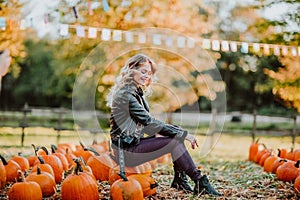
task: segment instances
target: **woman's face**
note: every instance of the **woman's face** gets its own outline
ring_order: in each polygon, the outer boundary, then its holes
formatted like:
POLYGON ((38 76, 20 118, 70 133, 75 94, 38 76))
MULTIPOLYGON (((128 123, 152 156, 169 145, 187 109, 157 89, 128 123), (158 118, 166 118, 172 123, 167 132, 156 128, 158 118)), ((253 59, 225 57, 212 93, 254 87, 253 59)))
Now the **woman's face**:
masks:
POLYGON ((151 79, 152 73, 150 62, 149 64, 148 62, 142 65, 142 66, 135 70, 134 76, 133 78, 135 83, 139 86, 148 86, 151 79))

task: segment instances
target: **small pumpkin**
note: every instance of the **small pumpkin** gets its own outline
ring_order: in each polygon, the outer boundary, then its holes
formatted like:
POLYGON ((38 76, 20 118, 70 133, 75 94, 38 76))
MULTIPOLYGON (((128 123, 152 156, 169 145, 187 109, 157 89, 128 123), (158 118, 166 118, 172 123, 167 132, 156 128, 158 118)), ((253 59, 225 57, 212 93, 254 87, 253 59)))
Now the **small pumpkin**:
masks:
POLYGON ((22 170, 21 169, 20 165, 16 162, 12 160, 5 161, 7 160, 1 155, 0 154, 0 159, 1 159, 3 164, 5 168, 6 176, 6 182, 16 182, 20 175, 18 172, 18 170, 22 170))
POLYGON ((128 176, 135 179, 140 183, 140 184, 142 188, 143 192, 143 196, 146 197, 150 196, 156 193, 156 189, 158 185, 152 177, 148 175, 144 174, 136 174, 128 176))
POLYGON ((80 157, 81 156, 85 161, 86 163, 88 160, 93 154, 91 151, 86 151, 86 147, 87 148, 82 142, 79 143, 81 144, 76 146, 76 150, 77 151, 73 152, 76 157, 80 157))
POLYGON ((259 138, 251 144, 249 148, 248 160, 250 161, 254 161, 255 157, 259 150, 260 146, 261 145, 257 142, 259 142, 259 138))
POLYGON ((110 196, 112 200, 142 200, 144 199, 142 186, 141 185, 135 178, 131 177, 122 176, 121 175, 122 179, 119 179, 112 184, 110 188, 110 196))
POLYGON ((6 183, 6 171, 3 163, 0 159, 0 189, 2 189, 6 183))
POLYGON ((288 153, 287 151, 285 158, 289 160, 293 161, 295 156, 294 150, 292 147, 291 149, 288 153))
POLYGON ((42 172, 38 164, 37 171, 35 172, 33 172, 28 175, 25 179, 28 183, 28 181, 33 181, 39 184, 41 188, 43 197, 49 197, 55 193, 55 189, 56 185, 55 181, 54 176, 50 174, 47 172, 42 172))
POLYGON ((278 168, 276 172, 277 179, 283 181, 288 181, 286 182, 294 181, 296 179, 300 172, 299 169, 300 160, 296 162, 294 161, 290 161, 286 162, 280 166, 278 168))
POLYGON ((30 166, 29 162, 27 158, 23 157, 21 152, 19 152, 18 155, 12 157, 11 160, 14 160, 16 162, 20 165, 21 169, 23 172, 29 170, 30 166))
POLYGON ((76 166, 72 174, 68 175, 62 182, 61 187, 61 196, 62 200, 72 200, 76 199, 93 200, 98 200, 99 198, 98 186, 96 180, 91 177, 89 173, 83 172, 83 171, 79 162, 76 162, 76 166))
POLYGON ((272 173, 276 174, 276 172, 279 166, 285 163, 286 162, 288 161, 285 159, 277 159, 279 160, 275 160, 273 164, 272 173))
POLYGON ((69 163, 66 157, 63 153, 59 152, 57 152, 57 148, 56 146, 52 144, 51 147, 52 154, 50 155, 54 155, 56 156, 61 160, 63 167, 64 171, 67 171, 69 168, 69 163))
POLYGON ((297 176, 297 177, 294 182, 294 188, 299 194, 300 192, 300 176, 297 176))
POLYGON ((300 160, 300 150, 295 150, 294 153, 294 161, 300 160))
POLYGON ((266 148, 263 149, 258 151, 254 159, 254 162, 258 164, 259 164, 261 158, 264 154, 269 152, 270 150, 266 148))
POLYGON ((273 150, 271 149, 272 150, 267 150, 266 153, 264 153, 261 157, 259 161, 259 165, 262 166, 264 166, 264 163, 267 158, 273 155, 273 150))
POLYGON ((156 159, 156 161, 158 165, 162 165, 169 164, 171 160, 171 154, 168 153, 168 154, 163 155, 160 157, 156 159))
POLYGON ((66 148, 65 156, 69 164, 68 168, 70 169, 73 165, 75 165, 74 159, 76 159, 76 157, 69 148, 66 148))
POLYGON ((51 166, 52 165, 50 165, 46 163, 45 162, 41 156, 38 156, 38 161, 41 163, 38 163, 32 167, 31 172, 36 172, 38 167, 42 170, 40 171, 46 172, 50 174, 54 177, 55 177, 54 171, 53 170, 51 166))
POLYGON ((273 155, 269 156, 269 157, 265 159, 263 167, 264 167, 264 171, 270 173, 272 172, 274 164, 274 162, 280 159, 278 156, 273 155))
POLYGON ((96 155, 91 156, 88 160, 86 165, 90 166, 96 179, 102 181, 108 181, 109 179, 109 175, 110 169, 117 165, 116 164, 114 160, 106 153, 99 154, 96 150, 91 147, 89 148, 85 149, 92 152, 96 155))
POLYGON ((278 151, 278 156, 281 158, 286 158, 287 150, 285 149, 278 149, 279 153, 278 151))
MULTIPOLYGON (((49 154, 49 152, 46 147, 41 147, 41 149, 45 152, 45 156, 43 152, 41 156, 43 158, 44 162, 48 164, 52 167, 54 174, 54 176, 56 183, 60 183, 63 179, 63 170, 64 172, 63 166, 61 161, 57 156, 49 154)), ((36 161, 36 165, 38 162, 40 161, 36 161)))
MULTIPOLYGON (((122 179, 121 178, 119 174, 119 170, 120 166, 118 165, 114 166, 114 167, 110 169, 109 174, 109 182, 111 186, 116 180, 122 179)), ((141 172, 138 166, 131 167, 127 166, 125 166, 125 172, 126 176, 129 176, 135 174, 141 174, 141 172)))
POLYGON ((18 172, 21 176, 22 178, 22 182, 20 182, 14 183, 8 191, 8 196, 10 200, 42 200, 42 193, 41 188, 38 183, 31 181, 26 181, 24 175, 21 170, 18 170, 18 172))

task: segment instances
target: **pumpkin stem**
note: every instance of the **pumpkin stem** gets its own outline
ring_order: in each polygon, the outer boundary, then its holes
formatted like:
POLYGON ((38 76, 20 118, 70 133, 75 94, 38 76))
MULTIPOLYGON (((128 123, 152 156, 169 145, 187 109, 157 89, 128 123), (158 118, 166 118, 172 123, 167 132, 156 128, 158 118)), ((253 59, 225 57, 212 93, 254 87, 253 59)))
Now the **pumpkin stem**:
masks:
POLYGON ((127 178, 125 173, 123 172, 119 172, 117 173, 124 181, 128 181, 128 178, 127 178))
POLYGON ((38 151, 35 145, 33 144, 30 145, 32 146, 34 150, 35 156, 39 156, 37 154, 37 152, 38 151))
POLYGON ((2 162, 4 165, 8 165, 8 164, 5 158, 1 155, 0 154, 0 158, 2 162))
POLYGON ((37 168, 37 174, 40 175, 41 173, 40 165, 38 163, 37 168))
POLYGON ((257 143, 258 143, 260 138, 256 138, 258 139, 254 142, 257 143))
POLYGON ((151 184, 150 183, 150 188, 153 189, 157 187, 158 187, 158 183, 156 182, 151 184))
POLYGON ((280 157, 281 153, 281 151, 278 147, 278 152, 277 156, 280 157))
POLYGON ((267 149, 266 145, 263 143, 262 144, 265 150, 266 149, 267 149))
POLYGON ((40 161, 41 164, 45 164, 45 163, 44 159, 40 156, 37 156, 39 161, 40 161))
POLYGON ((100 154, 92 147, 88 147, 90 148, 85 147, 84 150, 85 151, 89 151, 93 152, 96 156, 100 156, 100 154))
POLYGON ((280 159, 279 162, 289 162, 285 159, 280 159))
POLYGON ((56 152, 57 148, 54 144, 51 144, 51 152, 54 153, 56 152))
POLYGON ((41 148, 44 152, 45 150, 46 155, 49 155, 49 153, 48 149, 44 146, 41 147, 41 148))
POLYGON ((300 162, 300 160, 297 160, 294 166, 297 168, 299 168, 300 162))
POLYGON ((80 161, 79 159, 73 159, 76 164, 76 166, 74 170, 74 174, 78 175, 79 172, 83 172, 83 170, 81 166, 80 161))

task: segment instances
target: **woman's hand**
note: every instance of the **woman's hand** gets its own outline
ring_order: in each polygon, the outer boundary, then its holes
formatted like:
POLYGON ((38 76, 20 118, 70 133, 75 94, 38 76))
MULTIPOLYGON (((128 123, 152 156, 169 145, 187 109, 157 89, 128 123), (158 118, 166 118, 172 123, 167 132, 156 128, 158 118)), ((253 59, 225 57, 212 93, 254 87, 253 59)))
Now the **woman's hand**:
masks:
POLYGON ((191 143, 191 144, 192 149, 196 149, 194 148, 198 147, 198 143, 196 137, 193 136, 195 135, 187 134, 186 138, 185 139, 191 143))

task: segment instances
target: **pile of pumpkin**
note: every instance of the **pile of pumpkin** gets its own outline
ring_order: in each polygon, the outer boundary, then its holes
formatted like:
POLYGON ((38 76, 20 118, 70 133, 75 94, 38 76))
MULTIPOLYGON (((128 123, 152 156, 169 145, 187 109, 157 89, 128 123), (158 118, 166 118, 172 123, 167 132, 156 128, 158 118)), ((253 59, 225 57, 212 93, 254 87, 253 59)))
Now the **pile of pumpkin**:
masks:
POLYGON ((250 144, 249 151, 249 155, 248 159, 262 166, 265 172, 270 173, 276 174, 277 179, 281 181, 290 182, 294 184, 295 191, 300 192, 300 167, 299 169, 300 161, 300 149, 295 149, 297 150, 292 149, 289 151, 285 149, 278 149, 278 154, 272 149, 268 148, 263 144, 259 143, 258 140, 250 144))
POLYGON ((45 147, 37 147, 33 144, 34 154, 26 157, 19 154, 6 159, 0 154, 0 189, 7 188, 7 197, 12 200, 16 199, 29 200, 40 200, 47 197, 52 197, 55 195, 64 200, 82 199, 89 200, 99 200, 99 182, 108 181, 110 185, 110 195, 111 199, 131 199, 131 196, 138 200, 156 193, 157 184, 151 176, 152 170, 156 168, 158 164, 169 163, 170 157, 168 154, 162 157, 135 167, 125 167, 126 177, 119 176, 120 167, 116 164, 111 153, 108 142, 104 141, 99 143, 94 143, 88 146, 67 143, 56 145, 51 145, 51 152, 45 147), (60 193, 56 192, 58 187, 60 188, 60 193))

